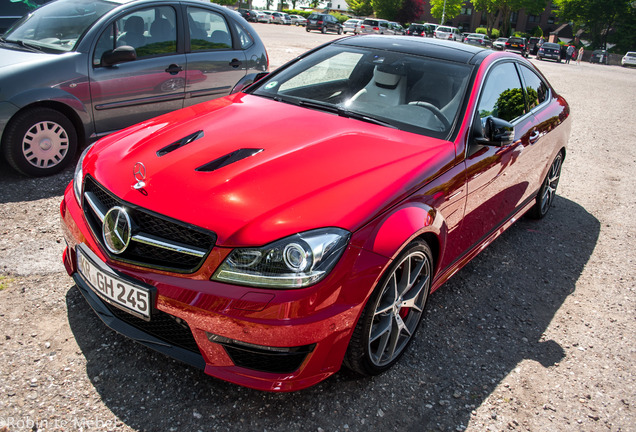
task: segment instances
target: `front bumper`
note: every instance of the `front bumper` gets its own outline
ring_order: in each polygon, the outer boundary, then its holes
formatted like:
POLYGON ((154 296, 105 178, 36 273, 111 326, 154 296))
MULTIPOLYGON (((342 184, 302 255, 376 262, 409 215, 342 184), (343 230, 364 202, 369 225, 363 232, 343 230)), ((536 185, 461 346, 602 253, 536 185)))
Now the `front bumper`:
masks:
POLYGON ((364 306, 383 269, 388 265, 388 258, 350 246, 330 275, 315 286, 296 290, 271 290, 231 285, 210 281, 210 276, 229 251, 213 251, 200 269, 191 274, 173 274, 109 260, 95 240, 69 185, 60 208, 64 234, 68 246, 64 254, 65 267, 90 305, 108 327, 142 344, 193 366, 204 369, 206 374, 241 385, 265 391, 294 391, 316 384, 339 370, 353 330, 364 306), (149 323, 108 304, 97 295, 77 270, 76 248, 81 244, 116 273, 153 287, 156 292, 152 318, 149 323))

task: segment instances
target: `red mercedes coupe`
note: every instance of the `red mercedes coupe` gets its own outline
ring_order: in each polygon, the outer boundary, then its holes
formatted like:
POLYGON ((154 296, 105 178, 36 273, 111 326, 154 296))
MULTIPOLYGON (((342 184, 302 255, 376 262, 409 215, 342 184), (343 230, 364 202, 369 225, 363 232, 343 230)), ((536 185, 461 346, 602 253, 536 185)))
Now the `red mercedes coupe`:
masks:
POLYGON ((357 36, 340 39, 310 51, 235 94, 160 116, 105 137, 84 151, 60 208, 67 246, 63 258, 67 270, 90 305, 107 326, 147 346, 205 370, 207 374, 248 387, 271 391, 293 391, 313 385, 336 373, 343 365, 363 375, 377 375, 396 363, 414 337, 430 295, 521 216, 544 217, 553 203, 571 126, 569 106, 533 65, 520 56, 441 40, 384 36, 357 36))

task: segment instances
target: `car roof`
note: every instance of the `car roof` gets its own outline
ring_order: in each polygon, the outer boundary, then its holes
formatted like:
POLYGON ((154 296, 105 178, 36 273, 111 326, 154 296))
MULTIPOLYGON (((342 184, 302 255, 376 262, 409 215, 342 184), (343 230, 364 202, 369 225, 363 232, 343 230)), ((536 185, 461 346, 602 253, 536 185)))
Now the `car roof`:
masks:
POLYGON ((375 35, 360 35, 339 39, 333 42, 333 44, 355 46, 366 48, 374 48, 400 52, 408 54, 419 55, 445 60, 463 63, 479 63, 493 51, 474 46, 467 44, 459 44, 455 42, 429 38, 408 38, 401 36, 375 35))

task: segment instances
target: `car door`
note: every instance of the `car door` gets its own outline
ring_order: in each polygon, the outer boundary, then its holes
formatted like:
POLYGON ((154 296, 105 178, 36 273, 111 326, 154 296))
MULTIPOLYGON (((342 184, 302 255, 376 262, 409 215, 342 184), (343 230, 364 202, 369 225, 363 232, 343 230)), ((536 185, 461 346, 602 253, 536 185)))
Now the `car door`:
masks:
POLYGON ((464 220, 462 226, 462 233, 467 242, 473 245, 496 230, 504 220, 511 216, 521 202, 532 193, 528 172, 532 155, 526 150, 532 139, 536 139, 534 126, 535 120, 532 114, 528 112, 522 84, 514 62, 508 61, 494 64, 486 77, 480 94, 477 112, 474 114, 482 126, 490 115, 510 122, 514 127, 514 137, 512 143, 500 147, 492 145, 481 145, 473 141, 467 148, 466 166, 467 172, 467 200, 464 220))
POLYGON ((241 29, 237 26, 230 24, 222 14, 214 10, 198 7, 186 6, 185 13, 188 29, 186 33, 188 40, 186 79, 186 94, 185 107, 207 100, 229 94, 233 87, 247 72, 247 63, 245 53, 242 46, 242 40, 248 40, 240 35, 241 29))
POLYGON ((184 53, 179 53, 177 49, 177 34, 178 28, 177 11, 174 7, 162 5, 143 8, 121 15, 108 25, 99 37, 92 54, 92 66, 89 71, 90 87, 95 128, 97 134, 102 135, 182 107, 185 94, 185 86, 186 74, 185 70, 186 58, 184 53), (136 53, 136 60, 109 65, 103 63, 103 56, 122 46, 132 46, 136 53))

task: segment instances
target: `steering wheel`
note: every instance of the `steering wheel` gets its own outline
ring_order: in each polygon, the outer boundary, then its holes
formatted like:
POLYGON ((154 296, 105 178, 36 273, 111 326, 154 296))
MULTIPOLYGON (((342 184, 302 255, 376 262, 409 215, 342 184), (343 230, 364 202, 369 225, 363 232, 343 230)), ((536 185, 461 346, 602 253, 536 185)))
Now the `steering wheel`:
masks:
POLYGON ((408 105, 413 105, 421 107, 427 109, 432 112, 435 117, 441 122, 446 130, 450 129, 451 125, 446 117, 441 111, 441 110, 434 105, 428 102, 422 101, 411 101, 408 105))

